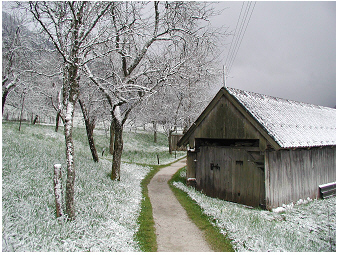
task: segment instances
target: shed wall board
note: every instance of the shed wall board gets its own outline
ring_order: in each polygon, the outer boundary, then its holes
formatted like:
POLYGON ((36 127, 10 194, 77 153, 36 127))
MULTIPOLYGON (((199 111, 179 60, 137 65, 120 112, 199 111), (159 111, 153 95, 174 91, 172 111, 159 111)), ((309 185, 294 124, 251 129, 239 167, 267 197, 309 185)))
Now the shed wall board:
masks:
POLYGON ((171 134, 170 139, 170 150, 173 151, 186 151, 186 146, 184 146, 178 147, 177 145, 178 141, 182 138, 183 135, 173 134, 171 134))
POLYGON ((265 156, 265 165, 266 197, 267 208, 270 209, 303 199, 309 197, 313 199, 318 197, 318 185, 336 181, 336 147, 322 147, 320 148, 271 151, 266 151, 265 156))
POLYGON ((266 148, 267 144, 266 140, 258 131, 244 116, 223 94, 206 117, 202 121, 199 125, 194 131, 191 135, 189 139, 189 144, 190 148, 194 148, 195 138, 203 138, 226 139, 260 139, 260 149, 263 150, 266 148))
POLYGON ((195 174, 196 164, 196 159, 197 155, 196 152, 187 151, 187 165, 186 178, 196 178, 196 172, 195 174))
POLYGON ((250 156, 245 149, 241 149, 228 147, 214 146, 202 146, 197 153, 197 162, 196 173, 197 189, 202 191, 209 196, 218 198, 251 206, 257 207, 261 204, 265 204, 264 200, 265 196, 264 177, 264 171, 257 167, 251 160, 250 156), (211 164, 213 164, 213 171, 211 168, 211 164))

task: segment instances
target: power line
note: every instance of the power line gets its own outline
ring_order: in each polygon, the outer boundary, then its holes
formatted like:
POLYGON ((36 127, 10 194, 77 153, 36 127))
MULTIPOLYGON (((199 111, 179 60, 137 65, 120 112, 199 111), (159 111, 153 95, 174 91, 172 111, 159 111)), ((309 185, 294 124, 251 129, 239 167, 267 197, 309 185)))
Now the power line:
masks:
MULTIPOLYGON (((226 66, 227 62, 228 60, 229 62, 231 51, 232 53, 232 49, 234 48, 234 41, 236 37, 235 36, 235 35, 234 35, 232 39, 231 45, 230 45, 227 56, 224 66, 226 66)), ((236 35, 236 31, 237 31, 240 19, 244 5, 245 2, 243 2, 241 10, 239 14, 238 20, 237 23, 235 30, 235 33, 236 35)))
POLYGON ((228 61, 226 66, 227 70, 227 76, 230 72, 230 70, 234 59, 235 59, 237 51, 241 42, 242 42, 241 38, 243 38, 242 35, 245 30, 245 24, 248 17, 250 7, 251 3, 247 2, 244 12, 243 11, 244 5, 244 1, 240 12, 238 22, 235 30, 235 34, 233 38, 232 44, 230 48, 230 51, 228 55, 227 60, 228 61), (241 24, 240 22, 239 24, 240 20, 241 18, 241 24), (243 16, 242 18, 240 17, 243 16))
MULTIPOLYGON (((225 74, 226 76, 225 80, 228 78, 229 74, 238 52, 248 26, 256 4, 256 2, 252 5, 253 2, 247 2, 246 6, 244 9, 245 2, 243 2, 236 27, 234 36, 228 52, 228 54, 225 63, 226 70, 225 74), (240 24, 240 20, 241 18, 241 22, 240 24)), ((224 69, 223 72, 224 74, 224 69)))
POLYGON ((235 34, 233 38, 234 39, 235 39, 231 46, 231 53, 229 56, 227 68, 227 72, 229 68, 234 57, 237 47, 238 43, 239 44, 242 31, 244 27, 245 19, 246 21, 246 16, 249 11, 249 2, 248 2, 246 7, 244 13, 242 13, 244 4, 244 1, 240 13, 238 23, 235 30, 235 34), (238 25, 240 20, 240 19, 241 18, 240 28, 238 25), (243 15, 242 19, 241 16, 241 15, 243 15))
POLYGON ((251 7, 251 3, 248 3, 246 9, 245 14, 243 19, 241 28, 238 35, 236 43, 234 49, 232 57, 230 60, 230 63, 227 70, 227 76, 230 72, 230 70, 233 64, 239 49, 245 33, 249 23, 251 15, 248 17, 249 11, 251 7), (245 24, 246 22, 246 26, 245 24), (248 19, 248 22, 247 20, 248 19))

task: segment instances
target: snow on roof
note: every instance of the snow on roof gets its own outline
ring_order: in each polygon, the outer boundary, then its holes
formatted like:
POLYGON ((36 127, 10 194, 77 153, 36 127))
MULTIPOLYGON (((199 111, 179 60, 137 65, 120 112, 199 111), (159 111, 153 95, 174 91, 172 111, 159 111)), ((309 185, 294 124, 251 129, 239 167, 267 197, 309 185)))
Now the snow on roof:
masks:
POLYGON ((293 101, 236 89, 227 87, 226 90, 240 102, 246 109, 263 127, 268 133, 282 148, 303 147, 323 146, 330 145, 336 145, 336 110, 331 108, 293 101))

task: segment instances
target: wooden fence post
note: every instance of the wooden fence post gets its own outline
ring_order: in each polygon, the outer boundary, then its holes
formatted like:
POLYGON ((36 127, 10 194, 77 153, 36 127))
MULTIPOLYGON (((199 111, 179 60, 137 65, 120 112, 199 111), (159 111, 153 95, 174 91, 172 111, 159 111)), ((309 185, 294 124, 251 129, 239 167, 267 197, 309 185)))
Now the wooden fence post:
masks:
POLYGON ((54 190, 56 206, 56 217, 59 217, 63 215, 63 211, 62 206, 63 202, 62 179, 61 164, 55 164, 54 167, 54 190))

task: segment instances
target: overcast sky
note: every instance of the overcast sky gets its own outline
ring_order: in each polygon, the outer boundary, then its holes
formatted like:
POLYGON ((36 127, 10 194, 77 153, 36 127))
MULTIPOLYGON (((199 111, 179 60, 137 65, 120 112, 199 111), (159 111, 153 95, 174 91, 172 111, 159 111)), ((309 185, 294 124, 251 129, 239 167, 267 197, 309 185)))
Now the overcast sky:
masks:
MULTIPOLYGON (((331 107, 336 106, 336 2, 285 2, 256 2, 255 7, 241 45, 231 69, 230 76, 226 82, 226 86, 293 100, 331 107)), ((212 20, 213 24, 217 26, 223 24, 231 30, 235 30, 243 2, 223 1, 218 4, 219 8, 227 8, 221 16, 212 20)), ((225 61, 230 46, 226 44, 223 56, 225 61)), ((232 36, 230 36, 227 43, 232 43, 232 36)))
MULTIPOLYGON (((256 4, 231 70, 230 75, 226 82, 226 86, 293 100, 331 107, 336 106, 336 2, 314 1, 310 2, 304 1, 299 2, 283 1, 261 1, 256 4)), ((217 4, 219 10, 225 8, 222 15, 211 20, 214 26, 228 26, 231 33, 235 30, 242 6, 243 1, 222 1, 217 4)), ((229 36, 223 48, 222 61, 219 61, 221 68, 227 58, 229 47, 233 37, 229 36)), ((216 93, 223 84, 217 84, 216 93)))

